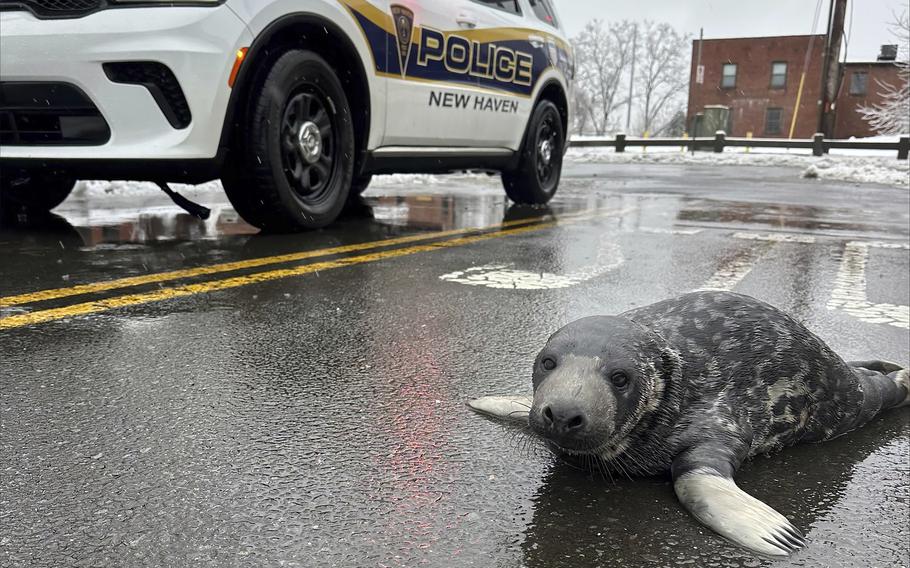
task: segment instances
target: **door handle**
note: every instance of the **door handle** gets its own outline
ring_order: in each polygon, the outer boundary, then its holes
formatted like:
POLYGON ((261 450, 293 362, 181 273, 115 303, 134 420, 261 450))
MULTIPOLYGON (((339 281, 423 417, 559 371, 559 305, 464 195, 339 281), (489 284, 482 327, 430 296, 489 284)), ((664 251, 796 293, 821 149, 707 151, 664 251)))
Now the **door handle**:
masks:
POLYGON ((473 29, 477 28, 478 24, 477 20, 473 15, 465 13, 460 13, 456 19, 456 23, 461 27, 467 29, 473 29))

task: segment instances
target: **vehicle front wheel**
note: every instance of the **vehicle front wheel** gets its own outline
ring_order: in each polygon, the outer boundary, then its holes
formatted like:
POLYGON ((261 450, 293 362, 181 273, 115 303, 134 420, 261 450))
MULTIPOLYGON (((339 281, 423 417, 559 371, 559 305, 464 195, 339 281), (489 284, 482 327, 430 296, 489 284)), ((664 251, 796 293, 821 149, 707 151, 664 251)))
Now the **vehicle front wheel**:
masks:
POLYGON ((22 170, 4 170, 0 175, 0 214, 7 215, 22 213, 43 214, 48 212, 62 203, 70 194, 75 186, 76 180, 63 171, 51 170, 40 172, 33 172, 22 170))
POLYGON ((517 168, 502 173, 502 179, 507 195, 512 201, 522 204, 547 204, 556 193, 560 180, 565 144, 565 140, 562 119, 557 107, 550 101, 544 100, 537 105, 530 119, 517 168))
POLYGON ((353 171, 354 137, 350 109, 342 85, 332 69, 324 59, 311 51, 291 50, 279 57, 251 96, 251 105, 227 164, 222 179, 226 193, 237 211, 248 223, 265 230, 280 232, 322 228, 336 220, 345 205, 351 187, 353 171))

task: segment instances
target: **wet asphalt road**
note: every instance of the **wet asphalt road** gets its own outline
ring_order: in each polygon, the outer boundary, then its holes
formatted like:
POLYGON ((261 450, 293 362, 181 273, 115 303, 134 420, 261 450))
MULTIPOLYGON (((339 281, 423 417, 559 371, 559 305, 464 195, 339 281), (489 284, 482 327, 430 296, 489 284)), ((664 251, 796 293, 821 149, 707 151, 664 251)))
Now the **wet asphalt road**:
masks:
POLYGON ((460 177, 446 183, 380 184, 338 226, 313 234, 262 237, 241 223, 217 193, 199 197, 216 210, 212 222, 194 221, 154 195, 73 196, 53 219, 0 229, 0 306, 11 296, 183 269, 192 271, 182 278, 1 306, 0 315, 19 323, 0 330, 0 565, 5 566, 858 566, 906 566, 910 560, 910 410, 892 411, 858 432, 822 445, 797 447, 747 464, 737 478, 742 487, 779 510, 808 534, 809 548, 781 563, 757 558, 721 540, 681 511, 667 479, 606 480, 557 462, 538 447, 468 412, 463 403, 473 396, 530 391, 530 362, 551 331, 579 316, 620 311, 703 287, 730 289, 768 301, 798 317, 847 359, 878 358, 910 363, 906 315, 910 297, 910 198, 904 189, 801 180, 793 169, 573 164, 549 209, 509 208, 495 179, 460 177), (343 254, 260 265, 257 259, 351 245, 343 254), (242 260, 235 270, 203 275, 193 269, 242 260), (511 233, 461 231, 506 222, 511 233), (247 276, 234 286, 211 292, 211 283, 247 276), (404 242, 363 250, 363 243, 403 238, 404 242), (285 276, 273 271, 326 263, 285 276), (70 318, 72 305, 89 311, 70 318), (190 284, 184 296, 168 290, 190 284), (35 313, 49 321, 28 323, 35 313))

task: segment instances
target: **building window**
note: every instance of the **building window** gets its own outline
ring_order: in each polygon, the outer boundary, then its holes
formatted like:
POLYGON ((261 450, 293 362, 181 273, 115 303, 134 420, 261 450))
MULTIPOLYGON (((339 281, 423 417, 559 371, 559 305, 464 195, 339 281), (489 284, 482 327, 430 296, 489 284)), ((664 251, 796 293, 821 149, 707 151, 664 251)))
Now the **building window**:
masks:
POLYGON ((781 133, 782 109, 780 108, 768 108, 766 112, 765 134, 776 135, 781 133))
POLYGON ((850 88, 849 95, 866 95, 867 89, 868 76, 867 72, 854 72, 851 77, 850 88))
POLYGON ((787 79, 787 70, 788 66, 786 62, 773 62, 771 68, 771 88, 780 89, 786 87, 787 79))
POLYGON ((721 87, 724 88, 733 88, 736 86, 736 82, 737 64, 723 64, 721 87))

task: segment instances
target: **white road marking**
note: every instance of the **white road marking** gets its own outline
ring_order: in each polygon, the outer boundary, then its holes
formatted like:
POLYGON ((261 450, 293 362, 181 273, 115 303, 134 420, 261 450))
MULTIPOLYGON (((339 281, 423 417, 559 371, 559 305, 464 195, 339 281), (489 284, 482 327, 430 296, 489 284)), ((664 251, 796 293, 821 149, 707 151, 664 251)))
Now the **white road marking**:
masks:
MULTIPOLYGON (((878 241, 867 241, 862 243, 866 246, 872 248, 890 249, 901 250, 910 250, 910 244, 902 243, 898 243, 878 241)), ((857 241, 855 242, 859 243, 862 241, 857 241)))
POLYGON ((763 242, 753 248, 741 251, 732 258, 724 262, 710 279, 700 288, 695 291, 732 291, 752 270, 759 260, 765 256, 777 243, 771 242, 763 242))
POLYGON ((910 250, 909 246, 893 243, 852 241, 847 243, 831 297, 827 305, 829 310, 842 311, 867 323, 884 324, 910 330, 910 306, 885 303, 873 303, 868 300, 867 291, 866 269, 870 247, 875 248, 901 249, 910 250))
POLYGON ((640 227, 636 231, 638 232, 653 234, 669 235, 688 236, 698 235, 704 231, 701 229, 670 229, 664 228, 640 227))
POLYGON ((441 280, 472 286, 481 286, 498 289, 535 290, 564 289, 575 286, 615 269, 625 262, 619 245, 611 242, 602 244, 598 252, 598 256, 594 264, 563 275, 545 272, 532 272, 513 268, 514 264, 497 264, 477 266, 439 276, 441 280))
POLYGON ((812 236, 799 234, 785 233, 768 233, 764 234, 745 232, 738 232, 733 235, 733 238, 745 240, 763 241, 770 242, 778 242, 812 244, 816 243, 816 238, 812 236))

